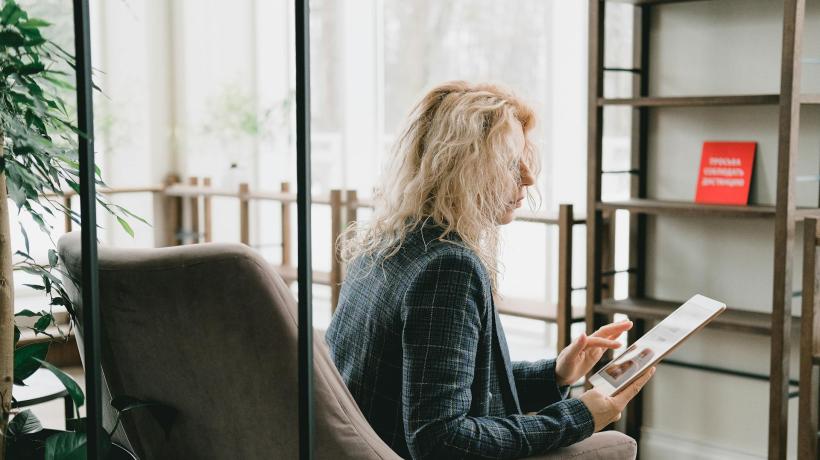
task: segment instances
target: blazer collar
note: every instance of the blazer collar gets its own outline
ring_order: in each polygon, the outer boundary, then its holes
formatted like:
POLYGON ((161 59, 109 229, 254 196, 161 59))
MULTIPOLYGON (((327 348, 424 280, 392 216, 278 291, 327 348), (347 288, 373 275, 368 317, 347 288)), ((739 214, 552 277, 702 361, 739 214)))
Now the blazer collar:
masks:
POLYGON ((508 395, 513 402, 517 413, 522 413, 515 383, 514 376, 512 372, 512 364, 509 355, 508 347, 499 316, 494 305, 494 301, 491 296, 491 303, 493 322, 492 326, 495 330, 496 342, 496 346, 502 358, 502 363, 508 383, 506 386, 509 390, 508 395))

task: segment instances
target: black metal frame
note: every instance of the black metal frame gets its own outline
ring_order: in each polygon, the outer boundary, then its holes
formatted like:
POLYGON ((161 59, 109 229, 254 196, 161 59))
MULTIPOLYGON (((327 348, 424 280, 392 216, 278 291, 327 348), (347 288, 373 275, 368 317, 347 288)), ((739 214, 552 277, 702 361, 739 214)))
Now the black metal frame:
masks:
MULTIPOLYGON (((75 40, 78 134, 78 149, 80 169, 81 232, 82 248, 82 279, 83 335, 86 370, 88 459, 101 459, 104 451, 103 440, 101 394, 99 286, 96 223, 96 205, 93 114, 91 66, 91 50, 88 0, 73 0, 73 15, 75 40)), ((309 0, 295 0, 297 100, 297 179, 298 285, 298 327, 299 439, 300 459, 313 459, 313 403, 312 284, 310 214, 311 199, 310 194, 310 106, 309 39, 309 0)))
POLYGON ((310 101, 309 0, 295 0, 296 84, 297 162, 297 221, 298 265, 298 355, 299 367, 298 374, 299 396, 299 455, 301 459, 313 459, 313 437, 314 423, 313 404, 312 285, 310 213, 311 203, 310 101))
POLYGON ((85 361, 87 430, 87 459, 102 459, 104 451, 104 434, 102 423, 100 353, 101 355, 96 217, 96 206, 94 141, 91 64, 91 50, 88 0, 73 0, 74 37, 75 41, 75 65, 77 96, 78 150, 80 169, 81 233, 82 249, 82 300, 83 310, 82 327, 85 361))

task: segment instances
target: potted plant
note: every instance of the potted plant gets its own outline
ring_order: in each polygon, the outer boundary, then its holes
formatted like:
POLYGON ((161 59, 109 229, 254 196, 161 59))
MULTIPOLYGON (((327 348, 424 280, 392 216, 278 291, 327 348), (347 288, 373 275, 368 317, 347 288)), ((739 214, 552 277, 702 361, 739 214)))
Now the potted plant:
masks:
MULTIPOLYGON (((64 186, 79 192, 79 168, 76 144, 77 129, 61 95, 75 90, 68 81, 74 64, 74 57, 42 34, 50 23, 30 16, 13 0, 4 0, 0 9, 0 413, 0 460, 4 460, 7 441, 14 442, 15 458, 42 453, 48 458, 84 458, 85 440, 82 419, 74 420, 67 432, 51 433, 44 431, 35 416, 29 411, 20 412, 11 420, 12 382, 23 384, 25 379, 42 366, 54 373, 64 384, 77 408, 85 402, 82 391, 70 377, 45 361, 49 341, 17 347, 21 327, 14 323, 15 318, 25 318, 29 328, 54 340, 66 340, 70 332, 57 327, 57 334, 48 333, 57 325, 52 308, 62 306, 75 321, 74 312, 63 285, 63 274, 56 251, 52 246, 39 262, 31 253, 25 228, 20 225, 25 244, 12 255, 9 200, 15 204, 18 215, 27 214, 49 237, 52 230, 46 220, 52 216, 66 215, 79 224, 80 216, 63 205, 54 195, 62 195, 64 186), (26 285, 43 293, 48 305, 39 311, 23 310, 15 314, 13 274, 16 270, 35 276, 38 281, 26 285)), ((98 196, 97 202, 115 216, 125 231, 134 236, 126 217, 138 217, 98 196)), ((151 404, 146 402, 121 397, 114 406, 124 411, 151 404)), ((98 169, 96 182, 103 186, 98 169)))

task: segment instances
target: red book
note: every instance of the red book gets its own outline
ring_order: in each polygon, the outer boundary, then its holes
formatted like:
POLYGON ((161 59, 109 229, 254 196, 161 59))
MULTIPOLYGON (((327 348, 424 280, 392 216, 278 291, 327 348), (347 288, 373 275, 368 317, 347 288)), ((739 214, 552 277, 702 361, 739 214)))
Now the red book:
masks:
POLYGON ((756 147, 756 142, 704 142, 695 199, 695 203, 744 205, 748 204, 748 200, 756 147))

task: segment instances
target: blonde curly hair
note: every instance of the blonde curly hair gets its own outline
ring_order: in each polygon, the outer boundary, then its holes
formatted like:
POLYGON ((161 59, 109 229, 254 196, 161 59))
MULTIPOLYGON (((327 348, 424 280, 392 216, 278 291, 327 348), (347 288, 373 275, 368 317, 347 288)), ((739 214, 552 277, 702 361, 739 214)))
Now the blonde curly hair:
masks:
POLYGON ((429 91, 415 107, 402 134, 394 146, 392 159, 374 196, 374 213, 369 223, 355 223, 342 234, 339 241, 341 259, 346 262, 363 255, 390 257, 398 252, 408 233, 423 222, 431 220, 444 229, 438 240, 462 245, 474 251, 488 272, 495 292, 500 269, 497 255, 500 242, 498 219, 509 208, 510 198, 516 195, 521 180, 520 162, 524 162, 533 174, 537 175, 540 167, 537 154, 527 135, 535 123, 534 111, 511 92, 494 84, 472 84, 462 81, 443 83, 429 91), (524 135, 524 149, 513 133, 520 128, 524 135), (445 238, 451 232, 459 235, 461 243, 445 238))

